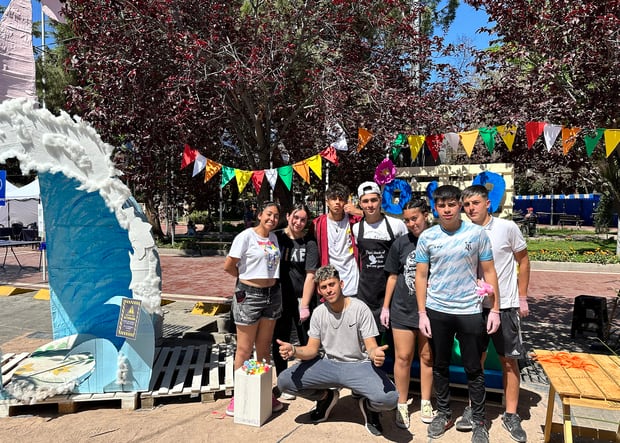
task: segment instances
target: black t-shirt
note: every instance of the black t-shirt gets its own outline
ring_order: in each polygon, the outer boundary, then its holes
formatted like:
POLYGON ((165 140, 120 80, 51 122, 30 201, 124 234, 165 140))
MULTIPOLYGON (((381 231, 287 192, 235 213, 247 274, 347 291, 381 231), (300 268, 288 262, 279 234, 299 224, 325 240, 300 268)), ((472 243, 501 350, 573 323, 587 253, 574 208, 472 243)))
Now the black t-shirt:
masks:
POLYGON ((297 299, 302 297, 303 293, 303 288, 306 276, 306 270, 315 271, 319 266, 319 261, 317 243, 313 236, 309 234, 299 239, 292 239, 287 236, 283 229, 275 232, 277 237, 281 254, 280 261, 280 280, 283 298, 283 303, 288 304, 294 303, 297 306, 297 299))
POLYGON ((392 274, 398 274, 397 282, 392 297, 390 305, 390 317, 391 321, 407 326, 417 328, 419 324, 419 320, 416 296, 415 291, 415 271, 416 267, 415 256, 415 251, 417 243, 417 238, 409 232, 408 234, 397 238, 392 245, 388 254, 384 268, 385 271, 392 274), (411 284, 411 289, 407 286, 405 275, 411 284))

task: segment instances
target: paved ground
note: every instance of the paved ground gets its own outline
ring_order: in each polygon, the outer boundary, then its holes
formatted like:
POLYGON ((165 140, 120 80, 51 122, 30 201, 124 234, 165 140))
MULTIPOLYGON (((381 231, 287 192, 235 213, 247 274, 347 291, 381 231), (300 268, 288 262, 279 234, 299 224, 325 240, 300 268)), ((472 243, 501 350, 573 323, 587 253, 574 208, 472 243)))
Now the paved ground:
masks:
MULTIPOLYGON (((233 424, 231 419, 222 417, 228 400, 220 397, 213 403, 201 403, 185 398, 167 403, 150 410, 124 411, 102 405, 59 417, 48 411, 35 411, 32 416, 23 416, 0 419, 0 435, 13 435, 16 441, 50 441, 51 436, 63 435, 62 441, 166 441, 172 438, 184 441, 239 441, 253 439, 261 441, 296 441, 337 439, 341 441, 364 441, 373 439, 362 426, 360 413, 353 400, 346 391, 327 422, 316 425, 309 423, 307 413, 313 404, 300 398, 289 403, 284 412, 275 415, 260 429, 233 424)), ((591 351, 598 341, 590 337, 569 338, 574 296, 585 294, 613 297, 620 288, 620 266, 534 263, 530 288, 532 314, 523 323, 524 340, 529 349, 536 348, 591 351)), ((161 259, 164 293, 226 297, 232 293, 234 280, 222 272, 223 257, 186 256, 162 251, 161 259)), ((0 328, 0 342, 4 352, 29 352, 52 339, 48 301, 34 299, 31 293, 0 298, 2 321, 0 328)), ((542 441, 548 387, 546 378, 538 366, 527 358, 522 365, 522 388, 519 410, 530 441, 542 441)), ((191 314, 193 302, 176 302, 165 305, 164 339, 172 341, 204 341, 215 328, 213 317, 191 314)), ((4 269, 0 268, 0 285, 36 288, 47 286, 44 274, 33 268, 20 269, 9 253, 4 269)), ((412 384, 412 428, 407 432, 394 427, 392 414, 384 414, 385 440, 396 441, 425 440, 425 427, 418 419, 419 397, 417 387, 412 384)), ((510 442, 501 425, 500 415, 502 410, 498 397, 489 397, 488 417, 491 421, 491 442, 510 442)), ((586 416, 596 419, 601 427, 614 428, 620 419, 620 414, 603 415, 580 409, 577 420, 583 422, 586 416)), ((21 264, 29 266, 38 266, 38 251, 23 248, 17 252, 21 264)), ((471 436, 450 430, 443 441, 468 442, 471 436)), ((459 415, 465 405, 460 393, 455 391, 454 413, 459 415)), ((555 421, 560 422, 561 412, 556 405, 555 421)), ((554 435, 552 441, 562 441, 560 435, 554 435)), ((574 441, 593 441, 577 437, 574 441)))

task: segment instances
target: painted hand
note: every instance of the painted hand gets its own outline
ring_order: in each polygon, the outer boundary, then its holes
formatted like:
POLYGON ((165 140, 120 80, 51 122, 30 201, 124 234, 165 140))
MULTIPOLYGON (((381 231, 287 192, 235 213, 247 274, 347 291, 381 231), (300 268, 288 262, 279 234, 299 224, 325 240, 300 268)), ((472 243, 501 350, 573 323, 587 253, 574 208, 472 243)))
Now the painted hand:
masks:
POLYGON ((300 307, 299 310, 300 321, 303 322, 307 320, 310 316, 310 311, 308 307, 300 307))
POLYGON ((419 312, 419 329, 422 334, 428 338, 432 338, 432 335, 430 321, 426 313, 427 312, 419 312))
POLYGON ((492 334, 498 330, 500 326, 500 317, 499 312, 495 311, 490 311, 488 315, 487 324, 487 332, 488 334, 492 334))
POLYGON ((389 308, 387 308, 383 307, 381 311, 380 317, 380 321, 382 325, 386 328, 389 328, 390 314, 389 308))

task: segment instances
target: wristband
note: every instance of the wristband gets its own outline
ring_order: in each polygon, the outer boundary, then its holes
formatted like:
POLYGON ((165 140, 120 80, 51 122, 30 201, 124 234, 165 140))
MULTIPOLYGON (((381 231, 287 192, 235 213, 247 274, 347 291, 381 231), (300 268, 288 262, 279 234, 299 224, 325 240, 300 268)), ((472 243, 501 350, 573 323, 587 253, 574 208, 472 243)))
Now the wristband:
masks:
POLYGON ((292 357, 295 357, 296 353, 296 349, 295 345, 291 344, 292 348, 292 357))

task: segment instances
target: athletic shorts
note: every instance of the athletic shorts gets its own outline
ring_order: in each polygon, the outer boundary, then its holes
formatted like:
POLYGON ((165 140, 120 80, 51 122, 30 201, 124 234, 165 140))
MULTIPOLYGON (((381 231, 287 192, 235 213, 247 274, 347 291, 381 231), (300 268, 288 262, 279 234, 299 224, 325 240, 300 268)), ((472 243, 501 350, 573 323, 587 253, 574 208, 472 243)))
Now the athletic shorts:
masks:
MULTIPOLYGON (((500 309, 500 319, 501 323, 498 331, 491 335, 485 334, 486 343, 484 348, 488 348, 489 339, 493 340, 494 345, 498 355, 508 358, 519 359, 524 357, 524 350, 520 325, 519 308, 500 309)), ((485 322, 488 317, 489 310, 485 308, 484 312, 485 322)))
POLYGON ((232 305, 232 314, 236 325, 248 326, 256 323, 262 318, 273 320, 277 320, 281 315, 282 311, 282 295, 279 283, 267 288, 259 288, 250 286, 242 283, 238 283, 235 289, 232 305))
POLYGON ((390 326, 392 329, 405 330, 416 332, 419 331, 419 327, 410 326, 395 322, 391 321, 390 322, 390 326))

